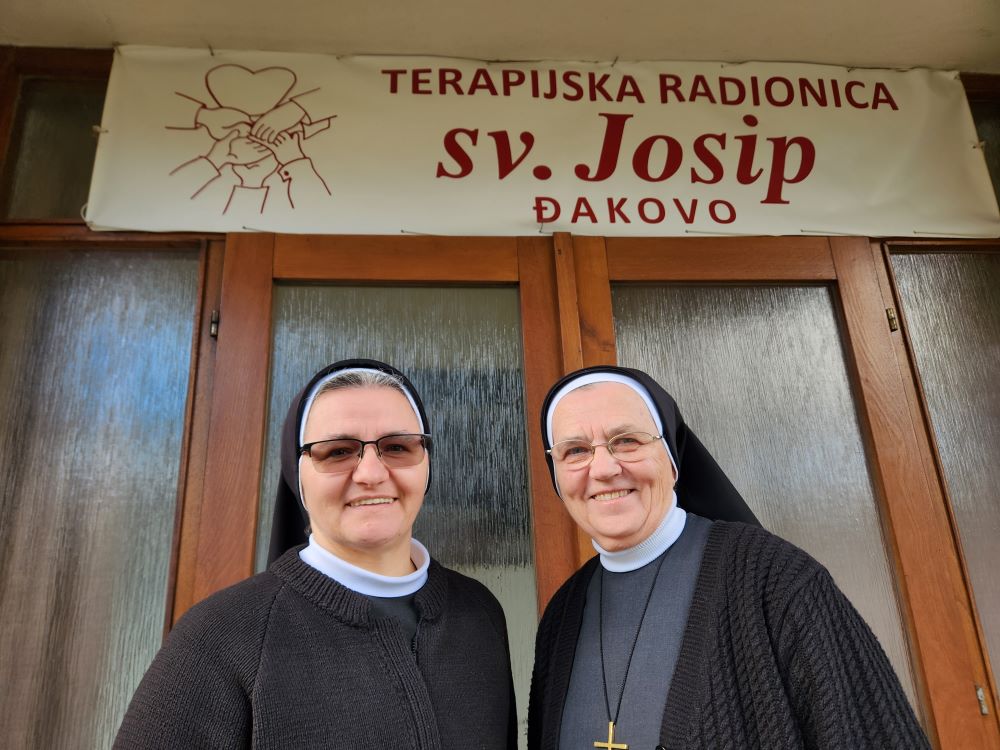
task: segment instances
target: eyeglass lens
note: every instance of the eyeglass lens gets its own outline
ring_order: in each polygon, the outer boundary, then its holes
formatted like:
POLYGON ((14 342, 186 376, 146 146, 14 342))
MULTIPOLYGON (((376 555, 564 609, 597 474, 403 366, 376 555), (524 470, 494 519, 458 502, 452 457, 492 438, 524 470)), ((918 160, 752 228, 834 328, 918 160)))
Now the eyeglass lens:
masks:
POLYGON ((346 438, 316 442, 308 446, 308 452, 317 471, 323 473, 335 473, 349 471, 358 463, 366 446, 374 445, 381 460, 387 467, 403 467, 415 465, 422 460, 425 450, 423 435, 409 434, 384 436, 376 441, 362 441, 358 439, 346 438))
POLYGON ((656 436, 640 432, 633 432, 615 436, 606 443, 591 444, 582 440, 570 440, 557 443, 552 449, 553 458, 558 462, 569 464, 587 464, 592 460, 597 447, 604 445, 613 456, 622 461, 635 461, 641 459, 644 454, 644 448, 655 440, 656 436))

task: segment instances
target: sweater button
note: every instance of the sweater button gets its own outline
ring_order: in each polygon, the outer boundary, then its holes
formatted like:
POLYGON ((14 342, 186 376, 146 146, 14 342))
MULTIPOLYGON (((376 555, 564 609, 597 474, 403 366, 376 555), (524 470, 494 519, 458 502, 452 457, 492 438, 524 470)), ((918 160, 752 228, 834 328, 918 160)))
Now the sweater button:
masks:
POLYGON ((655 750, 667 750, 665 746, 661 744, 660 744, 656 746, 655 750))

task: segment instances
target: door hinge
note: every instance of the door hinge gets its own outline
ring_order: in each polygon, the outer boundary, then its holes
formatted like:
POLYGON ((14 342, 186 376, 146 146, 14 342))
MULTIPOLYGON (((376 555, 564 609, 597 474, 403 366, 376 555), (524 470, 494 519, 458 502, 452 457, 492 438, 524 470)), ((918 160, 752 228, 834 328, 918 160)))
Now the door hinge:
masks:
POLYGON ((209 333, 212 338, 217 338, 218 336, 220 315, 218 310, 213 310, 211 314, 210 325, 210 329, 209 333))
POLYGON ((976 693, 979 703, 980 711, 983 716, 989 715, 989 710, 986 702, 985 691, 980 685, 976 685, 976 693))
POLYGON ((886 308, 886 313, 889 325, 890 332, 895 332, 899 330, 899 324, 898 319, 896 313, 894 309, 890 307, 891 308, 886 308))

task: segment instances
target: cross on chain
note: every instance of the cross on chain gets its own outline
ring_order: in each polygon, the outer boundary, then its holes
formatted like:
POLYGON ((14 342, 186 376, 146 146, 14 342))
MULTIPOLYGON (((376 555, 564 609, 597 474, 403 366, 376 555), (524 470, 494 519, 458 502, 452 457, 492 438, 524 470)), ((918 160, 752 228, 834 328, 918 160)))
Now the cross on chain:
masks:
POLYGON ((599 748, 603 750, 628 750, 628 745, 624 743, 614 743, 614 737, 615 725, 613 721, 609 721, 608 728, 608 738, 606 742, 602 742, 596 741, 593 743, 595 748, 599 748))

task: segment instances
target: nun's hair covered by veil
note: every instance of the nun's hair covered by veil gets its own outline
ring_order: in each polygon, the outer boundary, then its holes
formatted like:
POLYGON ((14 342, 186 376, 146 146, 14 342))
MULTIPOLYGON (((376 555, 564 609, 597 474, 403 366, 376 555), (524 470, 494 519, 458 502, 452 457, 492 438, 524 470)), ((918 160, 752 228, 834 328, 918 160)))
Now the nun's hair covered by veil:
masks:
MULTIPOLYGON (((268 565, 289 549, 307 542, 308 517, 300 495, 299 468, 303 431, 313 401, 331 380, 342 375, 368 372, 390 376, 411 404, 420 424, 421 432, 430 434, 430 425, 419 394, 404 374, 389 365, 375 360, 351 359, 336 362, 318 371, 293 399, 282 428, 280 445, 281 471, 277 488, 269 546, 268 565)), ((347 387, 354 387, 349 377, 347 387)), ((430 471, 428 467, 428 485, 430 481, 430 471)), ((353 379, 355 383, 364 379, 353 379)))
MULTIPOLYGON (((602 382, 600 374, 608 374, 608 382, 621 382, 624 377, 643 398, 644 402, 656 410, 652 416, 661 427, 668 452, 679 474, 675 488, 679 507, 700 516, 713 520, 738 521, 760 526, 759 521, 711 454, 685 422, 673 398, 649 374, 636 369, 613 366, 596 366, 579 370, 562 377, 548 392, 541 411, 541 427, 544 446, 547 450, 552 447, 550 434, 551 416, 558 400, 576 380, 582 380, 587 384, 602 382)), ((559 491, 552 457, 546 452, 546 459, 554 487, 559 491)))

